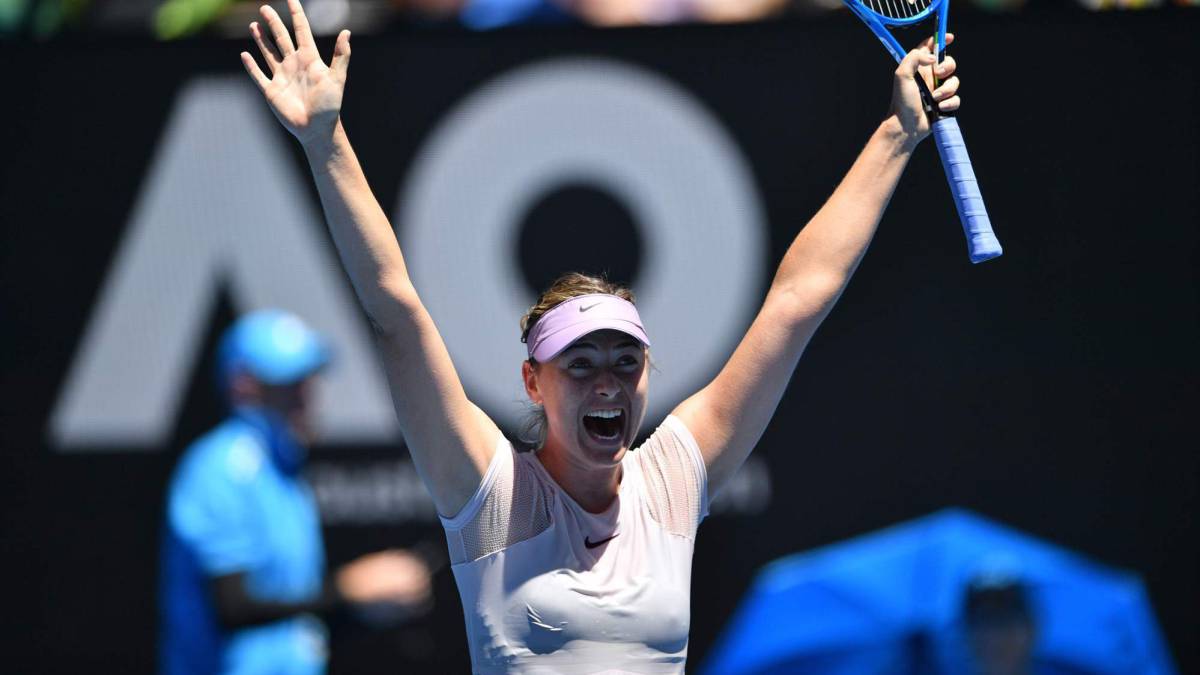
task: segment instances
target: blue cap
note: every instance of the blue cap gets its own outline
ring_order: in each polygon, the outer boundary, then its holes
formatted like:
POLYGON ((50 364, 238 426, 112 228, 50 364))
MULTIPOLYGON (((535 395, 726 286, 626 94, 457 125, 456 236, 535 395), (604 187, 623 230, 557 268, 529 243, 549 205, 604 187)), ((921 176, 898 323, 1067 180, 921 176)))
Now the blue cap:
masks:
POLYGON ((225 333, 221 339, 218 354, 219 378, 223 387, 227 387, 230 379, 236 370, 244 370, 263 383, 277 385, 294 383, 318 371, 328 363, 331 357, 331 350, 324 338, 293 314, 278 309, 266 309, 247 314, 237 320, 225 333))

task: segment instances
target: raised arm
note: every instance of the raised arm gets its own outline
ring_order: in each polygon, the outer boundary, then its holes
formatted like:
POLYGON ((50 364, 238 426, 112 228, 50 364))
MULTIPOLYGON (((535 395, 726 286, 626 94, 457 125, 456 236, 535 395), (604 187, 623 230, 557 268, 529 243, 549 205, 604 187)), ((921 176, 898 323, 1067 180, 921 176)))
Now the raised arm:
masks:
POLYGON ((392 228, 369 187, 339 118, 350 55, 350 31, 340 33, 328 67, 319 55, 299 0, 288 0, 295 36, 295 44, 278 14, 267 5, 260 10, 267 27, 252 22, 250 31, 272 76, 266 76, 248 51, 241 54, 244 67, 263 93, 276 117, 302 144, 311 167, 332 237, 359 299, 374 328, 388 378, 396 413, 414 462, 442 515, 453 515, 466 503, 481 481, 501 434, 495 424, 467 398, 444 344, 410 280, 401 250, 392 228))
MULTIPOLYGON (((923 110, 915 76, 929 78, 934 59, 928 44, 909 53, 896 69, 891 114, 882 122, 834 193, 791 244, 776 274, 759 313, 727 364, 709 385, 679 405, 673 414, 682 419, 696 438, 707 467, 710 494, 715 494, 740 466, 761 437, 782 396, 804 348, 845 287, 861 259, 914 148, 931 130, 923 110)), ((947 57, 939 66, 939 77, 948 78, 933 94, 943 112, 959 107, 954 59, 947 57)))

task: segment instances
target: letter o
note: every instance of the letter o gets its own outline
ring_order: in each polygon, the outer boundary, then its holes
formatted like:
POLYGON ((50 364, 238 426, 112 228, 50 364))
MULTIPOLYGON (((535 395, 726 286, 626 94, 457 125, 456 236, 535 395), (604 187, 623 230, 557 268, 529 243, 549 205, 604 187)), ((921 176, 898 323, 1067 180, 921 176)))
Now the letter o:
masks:
POLYGON ((762 209, 748 165, 728 134, 702 103, 672 82, 645 69, 607 59, 566 58, 519 67, 488 82, 450 111, 418 152, 395 213, 410 275, 444 340, 469 395, 503 427, 518 423, 527 399, 518 373, 526 351, 519 339, 519 319, 534 301, 513 258, 521 216, 543 195, 563 183, 588 184, 611 193, 630 209, 645 245, 636 293, 659 372, 652 373, 647 421, 655 425, 676 404, 709 381, 721 368, 760 306, 768 250, 762 209))

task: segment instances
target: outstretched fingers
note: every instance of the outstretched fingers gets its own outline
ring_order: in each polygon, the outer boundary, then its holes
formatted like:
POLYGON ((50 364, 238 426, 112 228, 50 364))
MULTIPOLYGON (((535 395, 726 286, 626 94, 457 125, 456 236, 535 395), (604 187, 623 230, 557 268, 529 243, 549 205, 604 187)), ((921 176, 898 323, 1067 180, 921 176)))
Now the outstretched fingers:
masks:
POLYGON ((338 35, 333 54, 330 64, 330 68, 336 72, 344 83, 346 77, 351 53, 350 42, 351 31, 347 30, 343 30, 338 35))
POLYGON ((278 14, 273 8, 268 5, 263 5, 260 9, 260 13, 265 21, 274 38, 274 45, 283 59, 285 59, 296 51, 286 27, 278 14))
POLYGON ((272 44, 265 40, 263 35, 261 25, 253 21, 250 25, 250 30, 251 34, 270 70, 274 74, 282 60, 281 56, 272 44))
POLYGON ((270 83, 270 79, 264 74, 253 57, 249 52, 243 51, 240 55, 244 67, 259 88, 264 92, 270 83))
POLYGON ((299 0, 288 0, 288 6, 291 17, 296 40, 296 44, 299 49, 304 49, 309 48, 316 49, 315 41, 305 14, 299 0))

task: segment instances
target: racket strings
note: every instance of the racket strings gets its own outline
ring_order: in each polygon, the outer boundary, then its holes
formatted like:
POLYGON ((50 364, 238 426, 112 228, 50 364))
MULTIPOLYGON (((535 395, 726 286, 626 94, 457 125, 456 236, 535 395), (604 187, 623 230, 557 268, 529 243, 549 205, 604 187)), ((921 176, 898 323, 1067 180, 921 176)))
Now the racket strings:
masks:
POLYGON ((922 13, 932 4, 933 0, 859 0, 874 12, 882 16, 893 19, 901 19, 914 17, 922 13))

